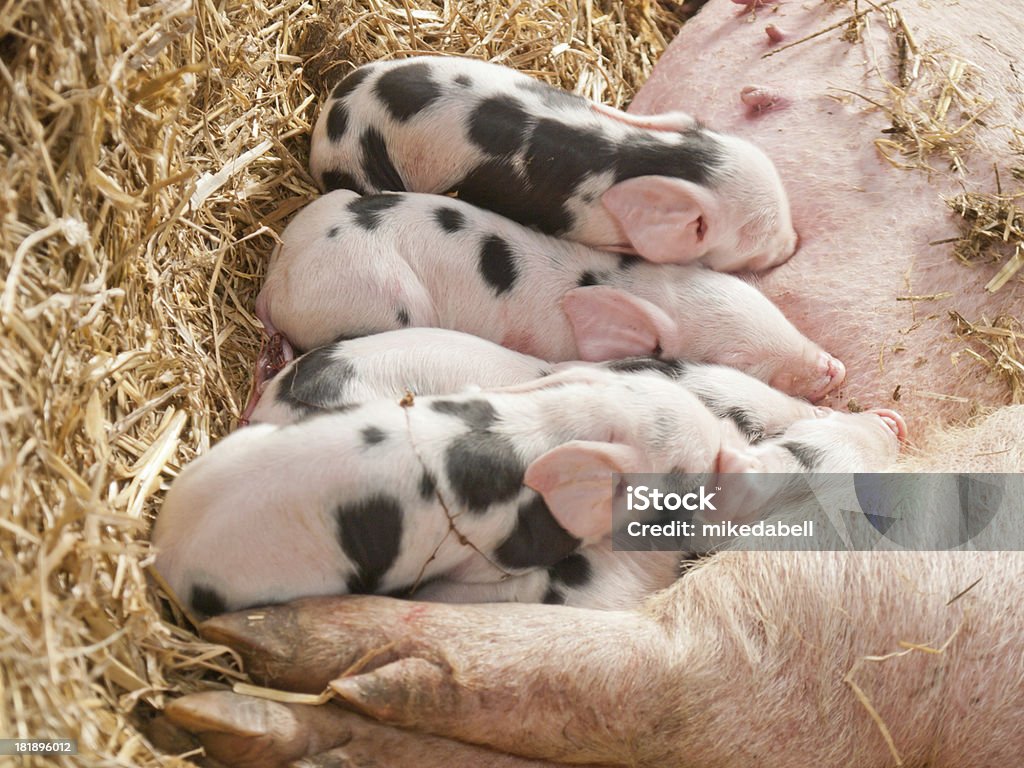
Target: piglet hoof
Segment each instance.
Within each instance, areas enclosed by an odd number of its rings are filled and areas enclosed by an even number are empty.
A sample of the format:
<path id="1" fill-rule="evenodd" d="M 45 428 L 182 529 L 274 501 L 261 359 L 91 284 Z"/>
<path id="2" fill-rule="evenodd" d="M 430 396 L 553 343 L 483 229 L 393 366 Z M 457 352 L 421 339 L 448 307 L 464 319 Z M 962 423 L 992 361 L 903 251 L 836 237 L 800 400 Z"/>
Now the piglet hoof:
<path id="1" fill-rule="evenodd" d="M 778 88 L 764 86 L 747 85 L 740 91 L 740 100 L 748 108 L 747 113 L 748 117 L 754 117 L 769 111 L 773 111 L 787 106 L 789 101 Z"/>

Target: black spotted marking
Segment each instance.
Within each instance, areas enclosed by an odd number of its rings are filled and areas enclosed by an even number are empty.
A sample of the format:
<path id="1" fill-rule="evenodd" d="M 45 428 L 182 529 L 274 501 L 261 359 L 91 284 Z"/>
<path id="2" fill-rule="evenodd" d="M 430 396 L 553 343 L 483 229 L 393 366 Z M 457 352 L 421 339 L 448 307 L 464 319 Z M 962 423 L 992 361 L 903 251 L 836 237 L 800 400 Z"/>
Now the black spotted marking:
<path id="1" fill-rule="evenodd" d="M 505 541 L 495 551 L 495 559 L 505 567 L 520 569 L 552 566 L 575 552 L 581 541 L 565 531 L 555 520 L 542 497 L 536 494 L 533 499 L 520 505 L 518 509 L 516 526 Z"/>
<path id="2" fill-rule="evenodd" d="M 328 114 L 326 127 L 328 139 L 333 142 L 340 142 L 344 137 L 348 127 L 348 109 L 344 102 L 339 100 L 332 103 Z"/>
<path id="3" fill-rule="evenodd" d="M 364 446 L 369 447 L 377 445 L 383 442 L 387 436 L 385 432 L 379 428 L 371 425 L 364 428 L 360 431 L 360 436 Z"/>
<path id="4" fill-rule="evenodd" d="M 364 229 L 371 231 L 375 230 L 381 223 L 385 213 L 400 203 L 403 198 L 399 195 L 387 194 L 369 195 L 352 199 L 346 207 L 354 216 L 357 224 Z"/>
<path id="5" fill-rule="evenodd" d="M 454 233 L 464 228 L 466 224 L 466 219 L 462 212 L 450 207 L 442 206 L 435 210 L 434 217 L 441 228 L 448 233 Z"/>
<path id="6" fill-rule="evenodd" d="M 698 126 L 686 130 L 675 136 L 673 141 L 668 142 L 640 133 L 620 143 L 614 164 L 616 182 L 635 177 L 653 175 L 679 178 L 706 186 L 723 164 L 724 154 L 718 142 L 711 133 Z"/>
<path id="7" fill-rule="evenodd" d="M 520 491 L 526 467 L 518 455 L 513 444 L 508 438 L 486 431 L 472 430 L 452 440 L 445 453 L 445 468 L 449 483 L 458 501 L 473 513 L 483 513 L 492 505 L 513 500 Z"/>
<path id="8" fill-rule="evenodd" d="M 373 190 L 378 192 L 387 191 L 406 191 L 404 183 L 389 154 L 385 138 L 381 132 L 374 128 L 368 128 L 363 133 L 360 140 L 362 167 L 365 175 Z"/>
<path id="9" fill-rule="evenodd" d="M 400 307 L 396 314 L 396 319 L 401 327 L 409 327 L 411 320 L 408 310 L 404 307 Z"/>
<path id="10" fill-rule="evenodd" d="M 495 422 L 497 418 L 496 411 L 491 403 L 481 399 L 459 401 L 445 400 L 435 400 L 430 403 L 430 408 L 437 413 L 454 416 L 460 419 L 472 429 L 481 431 L 490 428 Z"/>
<path id="11" fill-rule="evenodd" d="M 541 81 L 530 79 L 517 79 L 514 86 L 522 90 L 531 92 L 540 96 L 544 104 L 551 107 L 562 107 L 576 109 L 589 109 L 589 104 L 586 98 L 561 89 Z"/>
<path id="12" fill-rule="evenodd" d="M 593 576 L 593 570 L 589 560 L 583 554 L 576 552 L 550 567 L 548 571 L 550 578 L 555 582 L 559 582 L 569 588 L 579 588 L 590 582 Z"/>
<path id="13" fill-rule="evenodd" d="M 601 281 L 596 273 L 590 270 L 585 270 L 580 276 L 577 281 L 577 287 L 586 287 L 600 285 Z"/>
<path id="14" fill-rule="evenodd" d="M 327 345 L 313 350 L 298 358 L 281 374 L 276 394 L 276 400 L 307 416 L 327 410 L 336 410 L 345 405 L 339 397 L 356 372 L 352 364 L 348 359 L 336 357 L 334 345 Z"/>
<path id="15" fill-rule="evenodd" d="M 657 372 L 669 378 L 676 379 L 680 378 L 685 372 L 687 365 L 684 361 L 676 360 L 662 360 L 654 357 L 640 356 L 605 362 L 603 366 L 612 371 L 622 373 Z"/>
<path id="16" fill-rule="evenodd" d="M 753 441 L 760 440 L 764 435 L 764 426 L 758 422 L 750 412 L 741 407 L 735 406 L 724 410 L 720 415 L 732 421 L 741 432 L 747 437 Z"/>
<path id="17" fill-rule="evenodd" d="M 343 171 L 332 170 L 324 172 L 321 176 L 321 184 L 325 191 L 329 192 L 341 189 L 354 191 L 360 194 L 364 193 L 362 186 L 352 175 Z"/>
<path id="18" fill-rule="evenodd" d="M 196 612 L 206 616 L 214 616 L 227 612 L 227 604 L 225 599 L 218 591 L 213 588 L 196 584 L 192 586 L 189 599 L 189 603 Z"/>
<path id="19" fill-rule="evenodd" d="M 618 269 L 624 271 L 629 270 L 645 262 L 640 256 L 631 254 L 620 254 L 618 258 Z"/>
<path id="20" fill-rule="evenodd" d="M 469 138 L 482 149 L 492 156 L 507 157 L 514 155 L 522 148 L 530 120 L 530 114 L 520 101 L 503 96 L 498 96 L 483 99 L 469 117 Z"/>
<path id="21" fill-rule="evenodd" d="M 507 159 L 496 159 L 487 161 L 470 170 L 468 174 L 449 191 L 457 192 L 460 198 L 475 205 L 494 211 L 527 226 L 533 226 L 548 234 L 560 234 L 571 228 L 574 220 L 562 198 L 552 200 L 535 190 L 526 177 Z"/>
<path id="22" fill-rule="evenodd" d="M 431 68 L 427 63 L 415 62 L 390 69 L 379 78 L 374 87 L 375 93 L 385 105 L 392 117 L 400 122 L 407 121 L 426 108 L 441 96 L 441 88 L 430 76 Z"/>
<path id="23" fill-rule="evenodd" d="M 372 71 L 372 67 L 368 66 L 364 66 L 355 70 L 340 81 L 332 90 L 331 95 L 331 100 L 339 100 L 343 99 L 360 85 Z"/>
<path id="24" fill-rule="evenodd" d="M 434 499 L 436 494 L 436 480 L 432 473 L 425 470 L 421 476 L 419 486 L 419 495 L 424 501 L 428 501 Z"/>
<path id="25" fill-rule="evenodd" d="M 517 280 L 519 275 L 517 263 L 513 252 L 507 241 L 497 235 L 491 235 L 484 238 L 480 248 L 479 269 L 484 279 L 494 290 L 497 296 L 510 291 Z"/>
<path id="26" fill-rule="evenodd" d="M 564 593 L 556 587 L 550 585 L 541 601 L 545 604 L 558 605 L 563 605 L 566 601 L 566 597 Z"/>
<path id="27" fill-rule="evenodd" d="M 377 494 L 362 500 L 340 505 L 336 509 L 337 533 L 340 546 L 355 568 L 355 572 L 348 578 L 348 590 L 353 593 L 373 593 L 383 577 L 393 564 L 399 553 L 403 527 L 403 512 L 396 498 L 383 494 Z"/>
<path id="28" fill-rule="evenodd" d="M 464 73 L 460 73 L 454 77 L 454 82 L 459 85 L 463 87 L 469 87 L 472 85 L 472 81 L 470 77 Z"/>
<path id="29" fill-rule="evenodd" d="M 332 226 L 327 230 L 326 235 L 328 239 L 333 239 L 339 234 L 340 230 L 340 226 L 334 225 L 336 226 Z"/>
<path id="30" fill-rule="evenodd" d="M 811 446 L 790 441 L 781 444 L 781 447 L 789 452 L 799 463 L 804 470 L 812 471 L 824 462 L 825 454 L 822 450 Z"/>

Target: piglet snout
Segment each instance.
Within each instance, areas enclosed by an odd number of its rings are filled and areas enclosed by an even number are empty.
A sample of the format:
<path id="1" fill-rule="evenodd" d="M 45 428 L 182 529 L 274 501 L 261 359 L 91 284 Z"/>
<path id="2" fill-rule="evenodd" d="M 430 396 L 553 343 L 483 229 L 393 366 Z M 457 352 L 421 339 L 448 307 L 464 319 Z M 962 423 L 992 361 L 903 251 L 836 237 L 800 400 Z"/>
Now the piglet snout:
<path id="1" fill-rule="evenodd" d="M 872 409 L 867 412 L 878 415 L 889 430 L 890 429 L 901 443 L 906 441 L 907 435 L 907 427 L 904 419 L 900 414 L 890 409 Z"/>

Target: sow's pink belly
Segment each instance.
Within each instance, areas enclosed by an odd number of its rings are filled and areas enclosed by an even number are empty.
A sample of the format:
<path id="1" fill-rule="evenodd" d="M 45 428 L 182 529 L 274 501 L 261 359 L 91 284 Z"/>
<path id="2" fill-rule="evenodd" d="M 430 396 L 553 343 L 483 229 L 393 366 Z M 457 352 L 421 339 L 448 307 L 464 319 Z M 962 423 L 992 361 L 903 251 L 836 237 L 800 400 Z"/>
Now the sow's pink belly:
<path id="1" fill-rule="evenodd" d="M 1012 154 L 1008 125 L 1021 123 L 1020 83 L 1010 68 L 1013 55 L 1024 48 L 1024 34 L 1013 10 L 996 4 L 919 6 L 901 3 L 900 8 L 919 49 L 938 49 L 984 66 L 984 74 L 974 70 L 969 84 L 984 102 L 993 101 L 978 132 L 978 145 L 965 156 L 966 175 L 951 170 L 948 157 L 937 153 L 926 158 L 934 171 L 896 169 L 879 155 L 874 143 L 893 122 L 885 113 L 847 90 L 886 104 L 890 100 L 882 80 L 897 81 L 895 50 L 885 19 L 873 12 L 860 44 L 842 41 L 842 27 L 764 59 L 762 54 L 829 26 L 851 14 L 852 5 L 788 2 L 748 8 L 726 0 L 712 0 L 681 31 L 630 108 L 640 114 L 678 109 L 687 110 L 713 127 L 756 141 L 776 163 L 789 194 L 800 246 L 792 260 L 762 276 L 760 285 L 801 331 L 844 361 L 849 378 L 830 403 L 842 407 L 852 400 L 864 407 L 895 407 L 908 419 L 912 436 L 928 421 L 962 419 L 978 405 L 993 406 L 1009 402 L 1010 388 L 963 352 L 967 344 L 954 336 L 951 310 L 973 322 L 991 320 L 1004 313 L 1024 318 L 1024 281 L 1016 278 L 992 295 L 983 288 L 999 268 L 991 262 L 967 268 L 953 258 L 951 243 L 936 243 L 959 235 L 958 221 L 943 200 L 964 190 L 996 191 L 992 165 L 999 164 L 1004 187 L 1015 184 L 1008 170 L 1022 162 Z M 765 87 L 778 106 L 757 111 L 740 98 L 747 86 Z M 773 43 L 765 30 L 771 24 L 784 31 L 786 39 Z M 949 298 L 907 300 L 939 294 Z"/>

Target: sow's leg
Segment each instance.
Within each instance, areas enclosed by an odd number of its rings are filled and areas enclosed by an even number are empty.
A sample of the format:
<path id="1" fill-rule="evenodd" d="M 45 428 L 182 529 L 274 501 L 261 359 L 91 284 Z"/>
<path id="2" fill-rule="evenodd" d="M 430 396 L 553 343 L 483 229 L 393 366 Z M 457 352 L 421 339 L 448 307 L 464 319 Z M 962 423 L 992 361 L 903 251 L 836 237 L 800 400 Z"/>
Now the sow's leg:
<path id="1" fill-rule="evenodd" d="M 202 627 L 207 638 L 237 647 L 255 674 L 275 686 L 318 692 L 328 683 L 348 707 L 378 720 L 524 756 L 558 761 L 661 766 L 794 768 L 809 765 L 972 767 L 1012 764 L 1024 751 L 1024 664 L 1020 663 L 1024 618 L 1018 608 L 1024 558 L 1020 553 L 730 553 L 717 556 L 650 600 L 640 612 L 597 612 L 539 605 L 463 606 L 418 604 L 376 597 L 304 600 L 287 606 L 214 618 Z"/>
<path id="2" fill-rule="evenodd" d="M 1018 53 L 1024 46 L 1019 3 L 896 3 L 884 12 L 901 14 L 915 47 L 924 53 L 937 51 L 940 72 L 923 61 L 917 80 L 908 84 L 912 97 L 929 77 L 940 91 L 956 58 L 967 62 L 967 72 L 948 112 L 949 130 L 956 130 L 987 103 L 979 122 L 964 129 L 976 136 L 960 153 L 965 173 L 952 169 L 949 155 L 939 151 L 923 157 L 932 170 L 898 169 L 882 158 L 874 142 L 904 138 L 890 115 L 866 99 L 888 106 L 893 98 L 890 86 L 913 76 L 912 50 L 900 52 L 901 23 L 894 17 L 895 28 L 869 3 L 859 3 L 860 11 L 869 11 L 858 42 L 850 42 L 850 25 L 844 24 L 765 58 L 764 54 L 825 29 L 852 15 L 857 3 L 753 3 L 742 6 L 727 0 L 711 0 L 680 32 L 629 109 L 640 114 L 686 109 L 717 129 L 732 132 L 758 144 L 776 164 L 789 196 L 801 247 L 787 263 L 762 275 L 758 284 L 800 330 L 846 363 L 848 379 L 829 404 L 842 406 L 852 399 L 864 406 L 894 407 L 906 417 L 912 434 L 923 434 L 928 422 L 946 423 L 970 414 L 975 404 L 993 406 L 1009 403 L 1010 391 L 1000 376 L 990 375 L 962 351 L 968 344 L 954 334 L 951 310 L 974 322 L 1024 314 L 1024 282 L 1019 275 L 993 294 L 984 288 L 1001 266 L 987 261 L 966 268 L 952 255 L 959 222 L 945 201 L 965 191 L 993 193 L 999 189 L 993 168 L 998 168 L 1004 193 L 1021 189 L 1010 170 L 1020 164 L 1011 128 L 1020 124 Z M 776 93 L 772 108 L 751 108 L 751 93 Z M 775 43 L 765 31 L 769 24 L 786 31 L 785 41 Z M 914 166 L 916 158 L 889 151 L 898 162 Z M 932 113 L 931 98 L 921 96 L 921 109 Z"/>
<path id="3" fill-rule="evenodd" d="M 211 691 L 183 696 L 169 704 L 165 714 L 172 723 L 196 735 L 208 757 L 229 768 L 282 768 L 288 766 L 307 768 L 352 768 L 407 765 L 420 768 L 545 768 L 551 764 L 500 754 L 488 749 L 404 730 L 374 722 L 332 704 L 318 706 L 288 704 L 221 691 Z"/>

